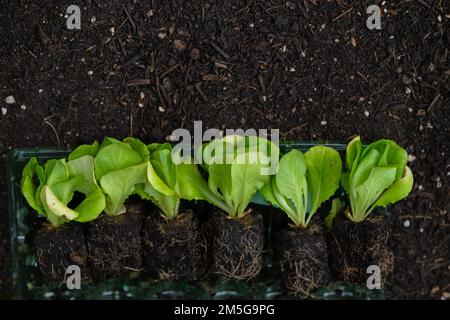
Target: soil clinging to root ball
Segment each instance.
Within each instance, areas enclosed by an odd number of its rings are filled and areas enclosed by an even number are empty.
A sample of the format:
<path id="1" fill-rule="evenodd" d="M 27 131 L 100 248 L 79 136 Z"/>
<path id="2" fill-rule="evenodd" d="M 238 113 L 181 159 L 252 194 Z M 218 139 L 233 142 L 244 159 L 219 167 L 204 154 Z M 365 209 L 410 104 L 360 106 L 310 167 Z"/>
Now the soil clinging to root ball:
<path id="1" fill-rule="evenodd" d="M 275 234 L 274 241 L 277 245 L 275 250 L 279 260 L 282 273 L 281 274 L 284 286 L 290 294 L 300 294 L 308 297 L 316 288 L 327 285 L 331 280 L 331 274 L 327 256 L 328 250 L 323 226 L 316 222 L 310 225 L 306 229 L 294 228 L 289 226 L 279 231 Z"/>
<path id="2" fill-rule="evenodd" d="M 80 267 L 81 277 L 85 281 L 90 279 L 89 272 L 87 268 L 87 255 L 82 225 L 77 223 L 68 223 L 58 227 L 52 227 L 49 223 L 38 221 L 33 230 L 32 239 L 36 252 L 36 259 L 39 269 L 44 277 L 52 281 L 63 281 L 66 276 L 67 267 L 71 265 L 76 265 Z"/>
<path id="3" fill-rule="evenodd" d="M 379 266 L 381 277 L 381 287 L 384 289 L 390 286 L 394 259 L 392 250 L 389 248 L 388 243 L 391 231 L 387 219 L 381 216 L 377 216 L 373 215 L 368 217 L 364 222 L 356 223 L 342 217 L 337 218 L 328 236 L 328 242 L 330 257 L 330 262 L 332 273 L 338 280 L 347 282 L 356 283 L 365 286 L 370 275 L 367 271 L 368 267 L 372 265 Z"/>
<path id="4" fill-rule="evenodd" d="M 110 216 L 104 215 L 100 218 L 86 224 L 86 238 L 90 265 L 97 278 L 110 277 L 118 277 L 126 274 L 132 271 L 142 271 L 142 240 L 143 208 L 142 203 L 135 201 L 128 201 L 126 204 L 127 212 L 117 216 Z"/>
<path id="5" fill-rule="evenodd" d="M 211 262 L 212 272 L 238 280 L 247 280 L 256 277 L 259 273 L 262 267 L 262 256 L 264 244 L 264 230 L 263 219 L 260 213 L 254 212 L 247 214 L 242 219 L 231 219 L 223 212 L 214 212 L 211 216 L 208 224 L 211 234 Z"/>
<path id="6" fill-rule="evenodd" d="M 155 210 L 146 216 L 143 233 L 145 270 L 152 278 L 159 280 L 185 280 L 189 281 L 198 279 L 206 270 L 206 240 L 201 231 L 201 226 L 199 220 L 192 210 L 188 210 L 182 213 L 179 213 L 177 217 L 171 220 L 166 220 L 158 210 Z"/>

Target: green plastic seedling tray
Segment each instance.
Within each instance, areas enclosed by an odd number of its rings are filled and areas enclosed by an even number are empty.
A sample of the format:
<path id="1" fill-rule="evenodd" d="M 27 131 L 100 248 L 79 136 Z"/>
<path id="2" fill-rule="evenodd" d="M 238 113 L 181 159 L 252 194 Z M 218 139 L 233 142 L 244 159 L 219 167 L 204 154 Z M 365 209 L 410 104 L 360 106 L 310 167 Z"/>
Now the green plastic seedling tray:
<path id="1" fill-rule="evenodd" d="M 35 157 L 42 161 L 52 158 L 61 158 L 66 156 L 70 150 L 58 148 L 19 148 L 10 151 L 6 158 L 9 218 L 11 246 L 12 293 L 13 299 L 276 299 L 297 298 L 284 295 L 279 280 L 279 272 L 276 265 L 272 263 L 272 258 L 269 240 L 264 260 L 264 266 L 261 273 L 257 278 L 247 282 L 230 280 L 219 276 L 208 274 L 201 280 L 193 282 L 156 282 L 149 279 L 143 274 L 137 273 L 131 273 L 127 278 L 116 278 L 89 284 L 82 284 L 82 288 L 78 290 L 69 290 L 64 283 L 47 282 L 41 278 L 35 259 L 33 249 L 29 239 L 34 214 L 27 205 L 20 192 L 20 182 L 22 169 L 30 158 Z M 323 299 L 378 299 L 382 297 L 382 293 L 378 291 L 372 291 L 352 285 L 337 283 L 333 287 L 317 289 L 312 298 Z M 281 151 L 285 152 L 294 149 L 307 150 L 312 146 L 321 144 L 329 146 L 341 152 L 345 150 L 346 145 L 338 143 L 305 143 L 286 141 L 280 144 Z M 267 228 L 266 232 L 270 238 L 271 226 L 280 214 L 274 212 L 274 208 L 266 206 L 262 209 Z M 253 202 L 258 205 L 266 204 L 262 197 L 256 196 Z"/>

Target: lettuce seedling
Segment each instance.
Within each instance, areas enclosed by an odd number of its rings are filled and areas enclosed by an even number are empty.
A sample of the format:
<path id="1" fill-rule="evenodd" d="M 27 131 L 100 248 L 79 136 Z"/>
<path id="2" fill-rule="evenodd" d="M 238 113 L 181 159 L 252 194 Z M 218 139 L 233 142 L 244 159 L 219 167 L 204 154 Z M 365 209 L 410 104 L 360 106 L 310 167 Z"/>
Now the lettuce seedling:
<path id="1" fill-rule="evenodd" d="M 149 152 L 146 146 L 140 140 L 133 138 L 127 138 L 122 141 L 108 137 L 103 140 L 100 147 L 96 141 L 91 145 L 82 145 L 77 148 L 69 155 L 69 159 L 71 160 L 86 156 L 94 156 L 95 177 L 106 196 L 106 202 L 105 211 L 107 215 L 112 216 L 119 215 L 126 212 L 125 201 L 128 197 L 136 192 L 136 185 L 145 183 L 146 179 L 147 160 L 149 156 Z"/>
<path id="2" fill-rule="evenodd" d="M 138 185 L 136 189 L 138 194 L 144 199 L 149 200 L 155 204 L 161 211 L 164 217 L 168 220 L 174 219 L 178 214 L 181 199 L 188 200 L 198 200 L 202 198 L 201 190 L 201 185 L 205 183 L 196 165 L 190 159 L 179 164 L 175 164 L 172 159 L 172 146 L 167 143 L 161 144 L 155 143 L 148 146 L 148 150 L 150 154 L 146 168 L 147 178 L 144 184 Z"/>
<path id="3" fill-rule="evenodd" d="M 305 228 L 322 203 L 331 197 L 339 187 L 339 183 L 341 176 L 342 163 L 338 152 L 328 147 L 322 146 L 315 146 L 304 154 L 298 150 L 293 150 L 287 153 L 281 158 L 277 174 L 266 184 L 260 192 L 265 199 L 272 204 L 278 207 L 288 215 L 296 227 Z"/>
<path id="4" fill-rule="evenodd" d="M 50 223 L 55 226 L 59 226 L 71 220 L 82 222 L 86 222 L 94 219 L 105 209 L 105 197 L 94 177 L 94 157 L 87 155 L 74 160 L 67 161 L 64 159 L 52 159 L 46 162 L 44 166 L 40 165 L 36 158 L 32 158 L 27 164 L 23 170 L 21 185 L 21 191 L 30 206 L 40 214 L 47 218 Z M 84 200 L 74 209 L 68 207 L 76 191 L 85 195 Z"/>
<path id="5" fill-rule="evenodd" d="M 354 222 L 361 222 L 378 206 L 385 207 L 406 197 L 412 189 L 413 183 L 413 176 L 411 171 L 407 165 L 407 152 L 391 140 L 383 139 L 375 142 L 364 148 L 359 136 L 351 141 L 347 147 L 346 154 L 346 164 L 347 170 L 342 176 L 342 184 L 348 195 L 351 209 L 346 211 L 347 217 Z"/>
<path id="6" fill-rule="evenodd" d="M 197 186 L 203 199 L 218 207 L 228 213 L 229 217 L 235 219 L 242 218 L 248 212 L 247 207 L 254 195 L 266 184 L 270 177 L 270 169 L 277 164 L 279 156 L 279 150 L 277 146 L 271 142 L 265 139 L 253 136 L 243 136 L 231 135 L 223 138 L 215 140 L 203 146 L 200 150 L 202 152 L 203 166 L 208 174 L 207 183 L 198 183 Z"/>

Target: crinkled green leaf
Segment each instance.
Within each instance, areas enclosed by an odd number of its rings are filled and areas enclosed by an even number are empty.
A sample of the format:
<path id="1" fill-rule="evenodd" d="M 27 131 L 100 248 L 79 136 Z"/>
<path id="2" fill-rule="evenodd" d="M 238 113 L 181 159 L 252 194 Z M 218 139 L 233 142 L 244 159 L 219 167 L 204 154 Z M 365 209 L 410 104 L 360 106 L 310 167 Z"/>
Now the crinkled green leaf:
<path id="1" fill-rule="evenodd" d="M 75 176 L 64 181 L 51 185 L 45 185 L 50 188 L 57 198 L 65 205 L 66 205 L 72 200 L 74 193 L 82 188 L 84 180 L 82 176 Z"/>
<path id="2" fill-rule="evenodd" d="M 94 190 L 90 191 L 86 198 L 73 210 L 79 214 L 75 220 L 79 222 L 86 222 L 91 221 L 98 217 L 102 213 L 105 208 L 106 202 L 105 197 L 101 188 L 97 186 Z"/>
<path id="3" fill-rule="evenodd" d="M 105 212 L 110 215 L 117 215 L 125 212 L 126 209 L 124 203 L 129 196 L 135 192 L 135 186 L 138 184 L 145 183 L 146 179 L 147 163 L 145 162 L 140 164 L 123 168 L 118 170 L 113 170 L 103 175 L 99 182 L 106 195 L 106 203 Z"/>
<path id="4" fill-rule="evenodd" d="M 37 158 L 33 157 L 34 158 L 30 159 L 24 168 L 22 173 L 21 184 L 21 191 L 23 195 L 31 207 L 35 210 L 40 214 L 45 214 L 44 208 L 42 206 L 40 199 L 40 197 L 36 197 L 37 188 L 36 187 L 33 180 L 36 174 L 36 168 L 41 167 L 38 163 Z"/>
<path id="5" fill-rule="evenodd" d="M 46 185 L 51 186 L 58 183 L 63 182 L 69 179 L 69 173 L 65 159 L 52 159 L 48 161 L 47 161 L 44 167 L 44 169 L 46 180 Z"/>
<path id="6" fill-rule="evenodd" d="M 373 150 L 377 150 L 380 155 L 381 155 L 377 164 L 377 166 L 385 167 L 386 166 L 395 166 L 397 169 L 396 180 L 400 178 L 404 172 L 404 168 L 407 163 L 407 152 L 393 141 L 386 139 L 381 139 L 369 145 L 363 152 L 362 157 L 369 153 Z"/>
<path id="7" fill-rule="evenodd" d="M 152 153 L 150 157 L 151 162 L 155 172 L 162 181 L 171 189 L 175 188 L 177 178 L 176 175 L 176 167 L 172 160 L 171 150 L 164 149 Z"/>
<path id="8" fill-rule="evenodd" d="M 78 190 L 79 191 L 86 194 L 90 193 L 97 189 L 98 185 L 95 179 L 94 166 L 94 157 L 90 155 L 86 155 L 67 162 L 67 166 L 69 171 L 69 175 L 72 177 L 79 176 L 83 178 L 83 182 Z"/>
<path id="9" fill-rule="evenodd" d="M 123 142 L 129 144 L 133 150 L 137 152 L 141 157 L 144 160 L 148 158 L 150 154 L 149 150 L 145 144 L 140 140 L 136 138 L 128 137 L 129 138 L 125 138 Z"/>
<path id="10" fill-rule="evenodd" d="M 101 149 L 96 156 L 94 161 L 95 167 L 95 172 L 97 180 L 101 180 L 104 175 L 112 172 L 118 170 L 124 169 L 130 167 L 135 166 L 143 162 L 143 160 L 139 154 L 139 153 L 133 150 L 130 145 L 121 142 L 119 143 L 112 143 L 102 148 Z"/>
<path id="11" fill-rule="evenodd" d="M 175 195 L 175 191 L 170 187 L 169 187 L 163 179 L 159 176 L 154 167 L 154 165 L 158 165 L 153 162 L 149 160 L 148 162 L 147 169 L 147 178 L 149 182 L 155 190 L 169 196 L 171 196 Z M 160 169 L 162 165 L 163 164 L 159 164 Z"/>
<path id="12" fill-rule="evenodd" d="M 84 156 L 90 156 L 95 157 L 95 156 L 98 152 L 99 148 L 99 144 L 98 141 L 94 141 L 94 143 L 90 145 L 86 144 L 85 145 L 81 145 L 71 152 L 68 157 L 68 160 L 74 160 Z"/>

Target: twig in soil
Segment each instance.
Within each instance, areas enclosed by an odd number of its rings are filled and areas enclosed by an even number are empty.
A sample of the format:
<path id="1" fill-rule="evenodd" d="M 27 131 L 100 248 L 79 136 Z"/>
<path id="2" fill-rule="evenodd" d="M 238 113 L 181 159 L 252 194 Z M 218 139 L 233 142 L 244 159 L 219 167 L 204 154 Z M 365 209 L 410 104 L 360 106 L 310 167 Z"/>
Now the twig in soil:
<path id="1" fill-rule="evenodd" d="M 161 93 L 161 89 L 159 80 L 159 76 L 156 76 L 156 89 L 160 102 L 161 103 L 163 108 L 166 110 L 167 110 L 166 103 L 165 105 L 164 99 Z"/>
<path id="2" fill-rule="evenodd" d="M 429 113 L 433 110 L 435 105 L 439 100 L 441 98 L 441 94 L 439 93 L 438 93 L 431 103 L 427 109 L 428 114 Z"/>
<path id="3" fill-rule="evenodd" d="M 261 74 L 259 74 L 258 77 L 258 81 L 261 87 L 263 94 L 267 93 L 266 92 L 266 87 L 265 87 L 263 79 Z"/>
<path id="4" fill-rule="evenodd" d="M 222 56 L 227 60 L 231 59 L 230 58 L 230 56 L 226 53 L 216 44 L 212 41 L 210 43 L 213 48 Z"/>
<path id="5" fill-rule="evenodd" d="M 159 78 L 164 78 L 165 76 L 169 74 L 174 70 L 179 67 L 180 67 L 180 64 L 176 64 L 172 66 L 159 76 L 161 77 Z"/>
<path id="6" fill-rule="evenodd" d="M 136 24 L 134 22 L 131 16 L 125 6 L 122 3 L 122 6 L 132 27 L 135 33 L 136 32 L 137 32 Z"/>
<path id="7" fill-rule="evenodd" d="M 287 136 L 295 131 L 299 130 L 300 129 L 301 129 L 306 126 L 306 124 L 302 124 L 302 125 L 297 126 L 290 129 L 284 133 L 282 133 L 283 138 L 284 137 L 288 137 Z"/>
<path id="8" fill-rule="evenodd" d="M 50 39 L 43 29 L 41 25 L 38 25 L 37 29 L 38 31 L 39 38 L 42 44 L 45 46 L 50 43 Z"/>
<path id="9" fill-rule="evenodd" d="M 334 22 L 338 20 L 349 13 L 353 10 L 353 7 L 350 7 L 350 8 L 340 14 L 334 18 L 333 19 L 332 21 Z"/>
<path id="10" fill-rule="evenodd" d="M 134 132 L 133 128 L 134 130 L 133 125 L 133 115 L 134 114 L 130 113 L 130 137 L 133 137 L 133 130 Z"/>
<path id="11" fill-rule="evenodd" d="M 150 85 L 151 84 L 151 80 L 149 79 L 135 79 L 128 81 L 126 84 L 126 86 L 132 87 L 133 86 Z"/>
<path id="12" fill-rule="evenodd" d="M 194 85 L 195 90 L 199 93 L 199 94 L 204 101 L 207 102 L 209 101 L 207 97 L 203 92 L 201 88 L 201 84 L 203 83 L 199 82 Z"/>
<path id="13" fill-rule="evenodd" d="M 120 50 L 121 48 L 122 53 L 126 58 L 127 54 L 124 47 L 122 42 L 120 38 L 121 37 L 117 37 L 117 39 L 116 39 L 119 44 Z"/>
<path id="14" fill-rule="evenodd" d="M 49 120 L 48 122 L 48 119 L 54 116 L 50 116 L 45 118 L 44 118 L 43 122 L 48 125 L 50 126 L 54 133 L 57 140 L 58 147 L 60 147 L 61 146 L 59 136 L 56 129 Z"/>
<path id="15" fill-rule="evenodd" d="M 118 70 L 123 69 L 136 63 L 140 60 L 141 57 L 139 53 L 138 55 L 137 55 L 133 57 L 129 60 L 126 62 L 122 64 L 117 66 L 116 69 Z"/>
<path id="16" fill-rule="evenodd" d="M 421 4 L 430 10 L 437 14 L 441 12 L 438 10 L 436 10 L 436 8 L 430 6 L 429 4 L 422 0 L 417 0 L 415 1 Z"/>

